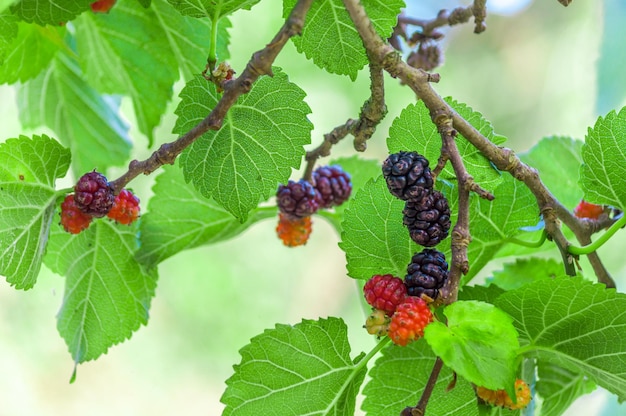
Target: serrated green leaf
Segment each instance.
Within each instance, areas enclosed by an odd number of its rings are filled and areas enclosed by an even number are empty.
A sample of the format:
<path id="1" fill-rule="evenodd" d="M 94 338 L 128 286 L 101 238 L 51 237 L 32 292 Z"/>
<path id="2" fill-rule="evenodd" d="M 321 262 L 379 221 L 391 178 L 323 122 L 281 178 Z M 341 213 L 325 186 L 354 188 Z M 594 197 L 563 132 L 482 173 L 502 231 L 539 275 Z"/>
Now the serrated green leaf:
<path id="1" fill-rule="evenodd" d="M 132 101 L 139 131 L 147 136 L 151 146 L 153 138 L 153 130 L 158 125 L 172 94 L 172 86 L 179 76 L 176 60 L 167 36 L 158 18 L 152 9 L 144 9 L 134 0 L 120 0 L 108 14 L 85 13 L 75 20 L 77 46 L 81 67 L 86 77 L 94 88 L 102 93 L 128 95 Z"/>
<path id="2" fill-rule="evenodd" d="M 404 202 L 392 196 L 388 190 L 384 180 L 381 174 L 378 178 L 369 181 L 350 201 L 344 215 L 341 238 L 340 247 L 346 254 L 348 274 L 351 278 L 362 279 L 367 279 L 376 274 L 392 274 L 396 276 L 405 276 L 406 268 L 413 254 L 421 250 L 420 246 L 413 242 L 402 222 L 402 213 Z"/>
<path id="3" fill-rule="evenodd" d="M 331 318 L 316 321 L 304 320 L 294 326 L 279 324 L 273 329 L 267 330 L 252 339 L 250 343 L 240 350 L 242 360 L 240 364 L 234 366 L 235 372 L 226 382 L 228 386 L 221 399 L 226 406 L 223 415 L 267 415 L 272 414 L 284 416 L 295 415 L 353 415 L 355 407 L 355 398 L 366 372 L 365 362 L 359 361 L 356 365 L 350 357 L 350 347 L 347 337 L 347 327 L 341 319 Z"/>
<path id="4" fill-rule="evenodd" d="M 33 23 L 43 26 L 47 24 L 51 25 L 55 25 L 72 20 L 77 17 L 81 13 L 90 9 L 90 5 L 94 0 L 21 0 L 11 7 L 11 11 L 26 22 Z"/>
<path id="5" fill-rule="evenodd" d="M 137 223 L 127 226 L 117 224 L 107 219 L 96 219 L 88 229 L 76 235 L 69 234 L 58 225 L 53 226 L 44 263 L 53 271 L 66 277 L 66 282 L 63 302 L 57 317 L 57 329 L 67 345 L 76 364 L 95 359 L 107 352 L 108 348 L 129 338 L 140 326 L 147 323 L 150 304 L 156 285 L 156 268 L 149 273 L 143 270 L 133 257 L 138 247 L 137 236 L 138 227 Z"/>
<path id="6" fill-rule="evenodd" d="M 0 145 L 0 274 L 6 277 L 9 283 L 19 289 L 28 289 L 33 287 L 39 273 L 56 207 L 55 180 L 64 176 L 68 169 L 70 161 L 70 153 L 53 139 L 43 135 L 30 139 L 24 136 L 14 139 L 9 139 Z"/>
<path id="7" fill-rule="evenodd" d="M 565 206 L 573 209 L 582 197 L 582 192 L 577 183 L 580 166 L 582 162 L 581 151 L 584 142 L 567 137 L 557 136 L 551 136 L 542 139 L 526 152 L 519 155 L 520 159 L 525 163 L 537 169 L 543 183 L 560 202 Z"/>
<path id="8" fill-rule="evenodd" d="M 299 52 L 303 53 L 319 67 L 333 73 L 350 76 L 352 80 L 356 80 L 357 72 L 368 63 L 367 57 L 362 41 L 341 0 L 319 0 L 313 2 L 305 20 L 305 24 L 301 36 L 291 38 Z M 362 3 L 374 27 L 383 40 L 390 36 L 397 21 L 397 16 L 405 5 L 403 0 L 363 0 Z M 287 18 L 296 3 L 296 0 L 283 0 L 283 17 Z"/>
<path id="9" fill-rule="evenodd" d="M 429 111 L 421 101 L 416 104 L 412 104 L 403 109 L 400 115 L 393 122 L 390 128 L 387 143 L 390 153 L 401 151 L 415 151 L 425 156 L 434 167 L 441 153 L 442 139 L 431 119 Z M 467 170 L 477 183 L 487 190 L 493 190 L 501 181 L 503 175 L 468 141 L 459 134 L 455 140 Z M 502 144 L 506 139 L 502 136 L 496 135 L 491 124 L 485 120 L 481 113 L 475 111 L 465 104 L 456 102 L 450 98 L 445 98 L 447 102 L 463 117 L 488 139 L 496 144 Z M 456 183 L 456 178 L 452 166 L 449 162 L 438 177 Z"/>
<path id="10" fill-rule="evenodd" d="M 0 0 L 0 13 L 3 12 L 13 4 L 17 2 L 17 0 Z"/>
<path id="11" fill-rule="evenodd" d="M 536 358 L 584 375 L 621 398 L 626 398 L 626 298 L 626 294 L 617 293 L 614 289 L 606 289 L 604 285 L 590 283 L 579 278 L 560 277 L 553 280 L 546 280 L 539 284 L 528 285 L 504 294 L 497 299 L 496 305 L 513 317 L 515 325 L 520 335 L 521 351 L 525 356 Z"/>
<path id="12" fill-rule="evenodd" d="M 168 43 L 175 56 L 184 79 L 188 81 L 192 79 L 194 74 L 200 74 L 205 68 L 211 44 L 211 38 L 212 22 L 209 18 L 198 19 L 182 15 L 177 11 L 165 0 L 154 0 L 152 8 L 166 37 Z M 229 35 L 226 29 L 232 26 L 227 18 L 221 18 L 218 25 L 217 54 L 219 60 L 223 61 L 229 58 L 228 49 Z"/>
<path id="13" fill-rule="evenodd" d="M 474 300 L 488 303 L 493 304 L 498 297 L 505 292 L 505 290 L 496 285 L 484 286 L 463 286 L 459 292 L 458 299 L 461 300 Z"/>
<path id="14" fill-rule="evenodd" d="M 406 406 L 415 406 L 419 399 L 431 373 L 436 357 L 426 342 L 419 341 L 410 344 L 405 347 L 391 346 L 383 350 L 382 355 L 376 362 L 370 372 L 371 379 L 364 388 L 363 393 L 365 397 L 362 407 L 368 416 L 379 416 L 398 415 Z M 453 382 L 453 371 L 444 366 L 440 374 L 427 407 L 427 416 L 473 416 L 478 415 L 476 396 L 470 384 L 462 378 L 457 378 L 455 386 L 452 390 L 447 391 L 447 387 Z"/>
<path id="15" fill-rule="evenodd" d="M 202 195 L 213 198 L 243 223 L 251 210 L 275 193 L 279 183 L 286 183 L 291 173 L 291 168 L 298 168 L 305 153 L 304 145 L 309 144 L 312 125 L 306 116 L 312 111 L 303 100 L 305 94 L 297 85 L 290 83 L 283 72 L 276 68 L 273 77 L 262 77 L 253 86 L 249 93 L 240 97 L 230 109 L 220 130 L 206 132 L 181 154 L 180 161 L 186 180 L 192 182 Z M 197 75 L 181 92 L 181 102 L 175 112 L 178 116 L 173 133 L 184 134 L 207 116 L 220 98 L 214 84 Z"/>
<path id="16" fill-rule="evenodd" d="M 47 26 L 43 27 L 22 22 L 15 23 L 11 16 L 5 16 L 0 21 L 3 22 L 0 26 L 3 30 L 5 26 L 9 32 L 2 35 L 3 43 L 0 50 L 4 55 L 4 59 L 0 64 L 0 84 L 6 83 L 12 84 L 18 81 L 24 82 L 35 77 L 48 66 L 59 49 L 64 48 L 62 38 L 65 29 Z"/>
<path id="17" fill-rule="evenodd" d="M 548 362 L 540 361 L 537 366 L 537 374 L 539 379 L 536 385 L 536 390 L 543 400 L 541 408 L 540 416 L 559 416 L 563 414 L 578 397 L 590 393 L 596 388 L 595 384 L 583 376 L 552 364 Z"/>
<path id="18" fill-rule="evenodd" d="M 593 127 L 589 129 L 582 150 L 583 164 L 580 171 L 580 185 L 584 192 L 584 199 L 592 203 L 609 205 L 624 209 L 626 205 L 626 106 L 618 113 L 611 111 L 604 118 L 600 117 Z"/>
<path id="19" fill-rule="evenodd" d="M 107 97 L 101 96 L 86 83 L 76 61 L 64 52 L 58 54 L 50 67 L 35 79 L 21 86 L 18 90 L 18 100 L 20 120 L 24 128 L 36 128 L 45 124 L 59 136 L 62 143 L 72 150 L 73 169 L 77 177 L 96 168 L 103 173 L 108 167 L 126 163 L 130 154 L 131 144 L 128 132 L 129 127 L 119 114 L 119 104 Z"/>
<path id="20" fill-rule="evenodd" d="M 183 250 L 226 240 L 235 236 L 244 231 L 255 222 L 265 218 L 271 218 L 276 216 L 276 209 L 257 209 L 248 219 L 245 223 L 241 223 L 212 199 L 205 198 L 192 186 L 185 182 L 181 169 L 177 167 L 165 166 L 157 178 L 153 188 L 154 196 L 149 200 L 148 213 L 142 216 L 141 227 L 141 247 L 137 254 L 137 260 L 148 267 L 152 267 L 169 257 Z"/>
<path id="21" fill-rule="evenodd" d="M 491 304 L 477 301 L 458 301 L 444 308 L 444 313 L 447 318 L 447 325 L 440 322 L 433 322 L 425 327 L 424 336 L 436 355 L 440 357 L 447 366 L 472 383 L 494 390 L 514 385 L 516 372 L 515 360 L 518 347 L 517 332 L 513 326 L 511 317 Z"/>
<path id="22" fill-rule="evenodd" d="M 0 10 L 0 74 L 5 73 L 6 69 L 2 67 L 6 56 L 12 48 L 11 46 L 18 34 L 18 26 L 17 19 L 15 16 L 7 14 L 1 14 L 1 7 Z M 3 75 L 0 80 L 4 78 Z"/>
<path id="23" fill-rule="evenodd" d="M 197 18 L 201 18 L 206 17 L 210 18 L 213 22 L 217 22 L 223 16 L 227 16 L 240 9 L 247 10 L 260 1 L 258 0 L 167 0 L 173 7 L 177 9 L 180 14 Z"/>
<path id="24" fill-rule="evenodd" d="M 540 284 L 544 279 L 552 279 L 558 276 L 562 276 L 564 272 L 563 264 L 555 259 L 529 257 L 531 258 L 518 259 L 513 263 L 506 263 L 502 270 L 493 271 L 493 277 L 487 279 L 487 282 L 496 285 L 505 290 L 509 290 L 516 289 L 530 283 Z"/>

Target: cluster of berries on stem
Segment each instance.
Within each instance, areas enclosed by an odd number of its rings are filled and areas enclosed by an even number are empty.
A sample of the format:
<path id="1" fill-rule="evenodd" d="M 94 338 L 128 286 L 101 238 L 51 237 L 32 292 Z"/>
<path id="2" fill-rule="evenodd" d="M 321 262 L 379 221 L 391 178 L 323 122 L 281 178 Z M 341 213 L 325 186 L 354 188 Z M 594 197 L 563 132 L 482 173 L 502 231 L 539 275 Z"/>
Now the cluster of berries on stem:
<path id="1" fill-rule="evenodd" d="M 72 234 L 77 234 L 88 228 L 94 218 L 107 217 L 115 222 L 126 225 L 133 223 L 140 215 L 139 199 L 130 191 L 124 188 L 116 197 L 106 177 L 99 172 L 93 171 L 85 174 L 79 179 L 74 188 L 74 193 L 67 195 L 61 205 L 61 224 L 66 231 Z"/>
<path id="2" fill-rule="evenodd" d="M 293 247 L 306 244 L 311 231 L 311 221 L 310 217 L 320 209 L 327 209 L 343 204 L 349 197 L 352 190 L 351 177 L 338 165 L 320 167 L 313 171 L 312 178 L 312 183 L 304 179 L 297 181 L 289 180 L 287 184 L 281 184 L 278 189 L 276 195 L 279 212 L 279 222 L 276 230 L 277 234 L 286 246 Z"/>

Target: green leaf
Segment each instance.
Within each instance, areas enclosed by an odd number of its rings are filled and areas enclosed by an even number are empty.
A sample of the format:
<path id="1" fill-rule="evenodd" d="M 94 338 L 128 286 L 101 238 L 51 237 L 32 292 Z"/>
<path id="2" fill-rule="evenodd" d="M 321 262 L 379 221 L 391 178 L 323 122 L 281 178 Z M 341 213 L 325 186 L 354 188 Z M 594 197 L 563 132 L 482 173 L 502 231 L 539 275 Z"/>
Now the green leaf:
<path id="1" fill-rule="evenodd" d="M 148 213 L 142 216 L 141 227 L 141 247 L 137 255 L 138 260 L 148 267 L 152 267 L 169 257 L 183 250 L 226 240 L 235 236 L 246 230 L 252 224 L 264 218 L 272 218 L 276 216 L 276 209 L 257 209 L 248 219 L 245 223 L 241 223 L 212 199 L 205 198 L 194 188 L 185 182 L 181 169 L 177 167 L 165 166 L 162 173 L 157 178 L 153 190 L 154 196 L 149 200 Z"/>
<path id="2" fill-rule="evenodd" d="M 567 137 L 551 136 L 542 139 L 526 152 L 519 155 L 520 159 L 525 163 L 537 169 L 543 183 L 563 205 L 572 209 L 577 205 L 582 196 L 582 191 L 578 185 L 578 173 L 582 162 L 581 151 L 584 142 Z"/>
<path id="3" fill-rule="evenodd" d="M 346 324 L 340 319 L 333 317 L 316 321 L 304 320 L 294 326 L 279 324 L 273 329 L 267 330 L 255 337 L 240 352 L 242 359 L 241 363 L 234 366 L 235 372 L 226 382 L 228 386 L 221 399 L 226 406 L 223 415 L 267 415 L 272 414 L 284 416 L 295 415 L 353 415 L 355 408 L 355 397 L 366 373 L 365 360 L 351 360 Z"/>
<path id="4" fill-rule="evenodd" d="M 109 166 L 125 164 L 129 157 L 131 146 L 127 125 L 119 114 L 119 104 L 107 97 L 103 97 L 86 83 L 76 61 L 64 52 L 58 54 L 50 67 L 35 79 L 21 86 L 18 91 L 18 99 L 21 124 L 26 128 L 35 128 L 45 125 L 52 129 L 61 139 L 62 143 L 71 149 L 74 173 L 78 176 L 94 169 L 104 172 Z"/>
<path id="5" fill-rule="evenodd" d="M 246 221 L 249 211 L 256 207 L 260 201 L 274 195 L 279 183 L 286 183 L 291 173 L 291 168 L 298 168 L 305 153 L 304 145 L 309 144 L 312 125 L 306 116 L 312 111 L 303 100 L 305 94 L 297 85 L 290 83 L 283 72 L 276 67 L 274 77 L 262 77 L 253 86 L 249 93 L 240 97 L 229 111 L 220 130 L 206 132 L 181 154 L 180 162 L 187 181 L 191 181 L 201 194 L 214 199 L 242 222 Z M 197 75 L 181 92 L 181 102 L 175 111 L 178 117 L 173 133 L 184 134 L 199 123 L 215 106 L 220 98 L 214 84 Z"/>
<path id="6" fill-rule="evenodd" d="M 415 151 L 425 156 L 431 163 L 433 169 L 441 153 L 442 139 L 431 119 L 429 111 L 421 101 L 416 104 L 411 104 L 403 109 L 400 115 L 393 122 L 390 128 L 387 144 L 390 153 L 401 151 Z M 488 190 L 492 190 L 501 182 L 503 175 L 468 141 L 460 135 L 454 138 L 468 172 L 480 186 Z M 481 113 L 475 111 L 466 105 L 455 101 L 450 98 L 445 98 L 447 102 L 463 117 L 488 139 L 497 144 L 502 144 L 506 139 L 502 136 L 496 135 L 491 124 L 485 120 Z M 438 177 L 456 184 L 456 177 L 450 162 Z"/>
<path id="7" fill-rule="evenodd" d="M 21 0 L 11 7 L 11 11 L 19 17 L 20 19 L 30 23 L 34 22 L 39 25 L 43 26 L 47 24 L 54 25 L 72 20 L 77 17 L 81 13 L 90 9 L 90 5 L 94 0 Z"/>
<path id="8" fill-rule="evenodd" d="M 13 4 L 17 2 L 17 0 L 0 0 L 0 13 L 3 12 Z M 2 33 L 0 30 L 0 34 Z"/>
<path id="9" fill-rule="evenodd" d="M 70 153 L 58 143 L 45 135 L 35 136 L 31 139 L 24 136 L 8 140 L 0 145 L 0 275 L 6 276 L 8 282 L 18 289 L 28 289 L 33 287 L 39 273 L 56 207 L 55 180 L 66 175 L 70 162 Z"/>
<path id="10" fill-rule="evenodd" d="M 67 344 L 72 357 L 77 364 L 94 359 L 107 352 L 108 348 L 129 338 L 142 325 L 147 323 L 150 304 L 156 285 L 156 269 L 147 274 L 133 258 L 138 247 L 137 236 L 138 227 L 137 223 L 130 226 L 119 225 L 107 219 L 96 219 L 88 229 L 76 235 L 68 234 L 58 225 L 53 226 L 45 263 L 51 270 L 66 277 L 66 282 L 63 302 L 57 317 L 57 329 Z"/>
<path id="11" fill-rule="evenodd" d="M 492 278 L 487 279 L 487 282 L 494 284 L 503 289 L 508 290 L 516 289 L 530 283 L 542 284 L 541 282 L 547 279 L 552 279 L 558 276 L 562 276 L 564 271 L 563 264 L 555 259 L 529 257 L 531 258 L 518 259 L 513 263 L 509 263 L 505 264 L 502 270 L 494 271 Z"/>
<path id="12" fill-rule="evenodd" d="M 459 292 L 458 299 L 461 300 L 474 300 L 488 303 L 493 304 L 498 297 L 505 292 L 505 290 L 496 285 L 484 286 L 477 285 L 475 286 L 463 286 Z"/>
<path id="13" fill-rule="evenodd" d="M 447 318 L 447 326 L 440 322 L 433 322 L 425 328 L 424 337 L 431 347 L 436 355 L 440 357 L 447 366 L 472 383 L 494 390 L 514 385 L 516 372 L 515 363 L 516 353 L 519 346 L 517 338 L 517 332 L 513 326 L 511 317 L 491 304 L 477 301 L 458 301 L 444 308 L 444 313 Z"/>
<path id="14" fill-rule="evenodd" d="M 152 1 L 150 0 L 138 0 L 138 1 L 142 7 L 146 8 L 150 7 Z"/>
<path id="15" fill-rule="evenodd" d="M 604 118 L 600 117 L 593 127 L 589 129 L 582 150 L 583 164 L 580 171 L 580 185 L 584 192 L 584 199 L 592 203 L 609 205 L 624 209 L 626 205 L 626 156 L 624 152 L 626 148 L 626 106 L 618 113 L 611 111 Z"/>
<path id="16" fill-rule="evenodd" d="M 384 179 L 381 174 L 377 179 L 371 180 L 351 199 L 345 211 L 341 237 L 340 247 L 346 254 L 348 274 L 351 278 L 362 279 L 367 279 L 376 274 L 392 274 L 396 276 L 404 276 L 409 262 L 413 254 L 421 250 L 419 246 L 411 240 L 407 231 L 402 222 L 402 213 L 404 202 L 392 196 L 388 190 Z"/>
<path id="17" fill-rule="evenodd" d="M 0 21 L 0 28 L 8 30 L 7 34 L 2 34 L 0 45 L 0 57 L 5 57 L 0 63 L 0 84 L 6 83 L 12 84 L 18 81 L 24 82 L 35 77 L 48 66 L 59 49 L 65 47 L 61 38 L 66 28 L 44 27 L 20 22 L 16 24 L 12 16 L 4 16 Z"/>
<path id="18" fill-rule="evenodd" d="M 167 36 L 155 12 L 151 9 L 144 9 L 134 0 L 120 0 L 108 14 L 83 13 L 75 22 L 77 46 L 81 67 L 86 77 L 94 88 L 102 93 L 129 95 L 132 101 L 139 131 L 147 136 L 151 146 L 153 138 L 153 130 L 158 125 L 172 94 L 172 86 L 179 76 L 176 60 Z"/>
<path id="19" fill-rule="evenodd" d="M 541 408 L 540 416 L 559 416 L 563 414 L 578 397 L 592 392 L 596 388 L 595 384 L 581 375 L 557 366 L 549 362 L 539 361 L 537 367 L 537 374 L 539 379 L 536 385 L 536 390 L 543 400 Z"/>
<path id="20" fill-rule="evenodd" d="M 180 14 L 197 18 L 208 17 L 214 22 L 218 22 L 221 17 L 229 15 L 240 9 L 249 10 L 254 5 L 260 1 L 258 0 L 168 0 L 169 3 L 177 9 Z"/>
<path id="21" fill-rule="evenodd" d="M 357 72 L 368 63 L 366 53 L 361 39 L 341 0 L 319 0 L 313 2 L 305 20 L 305 24 L 301 36 L 291 38 L 299 52 L 304 54 L 308 59 L 312 59 L 315 65 L 332 73 L 350 76 L 352 80 L 356 80 Z M 362 3 L 378 34 L 384 39 L 391 35 L 401 9 L 405 6 L 403 0 L 363 0 Z M 296 0 L 284 0 L 283 7 L 283 17 L 287 18 L 296 3 Z"/>
<path id="22" fill-rule="evenodd" d="M 170 48 L 173 52 L 185 80 L 190 81 L 195 74 L 200 74 L 205 68 L 211 44 L 211 37 L 212 23 L 210 19 L 198 19 L 182 15 L 178 12 L 165 0 L 154 0 L 152 9 L 165 35 Z M 217 56 L 221 62 L 229 58 L 228 48 L 229 38 L 227 28 L 231 27 L 230 22 L 227 18 L 219 19 L 217 46 Z"/>
<path id="23" fill-rule="evenodd" d="M 539 284 L 527 285 L 504 294 L 497 299 L 496 305 L 513 317 L 515 326 L 520 334 L 521 352 L 524 356 L 536 358 L 584 375 L 606 389 L 619 396 L 621 400 L 626 399 L 626 310 L 626 294 L 618 293 L 613 289 L 606 289 L 604 285 L 590 283 L 579 278 L 560 277 L 553 280 L 546 280 Z"/>
<path id="24" fill-rule="evenodd" d="M 378 416 L 399 415 L 406 406 L 415 406 L 419 399 L 430 375 L 436 358 L 428 344 L 422 341 L 416 341 L 405 347 L 391 346 L 384 349 L 382 355 L 376 362 L 370 373 L 371 379 L 364 388 L 363 393 L 365 397 L 362 407 L 368 416 Z M 478 415 L 476 396 L 470 384 L 462 378 L 457 379 L 453 390 L 447 391 L 447 387 L 453 382 L 453 374 L 452 370 L 444 366 L 438 378 L 427 408 L 427 416 L 473 416 Z"/>

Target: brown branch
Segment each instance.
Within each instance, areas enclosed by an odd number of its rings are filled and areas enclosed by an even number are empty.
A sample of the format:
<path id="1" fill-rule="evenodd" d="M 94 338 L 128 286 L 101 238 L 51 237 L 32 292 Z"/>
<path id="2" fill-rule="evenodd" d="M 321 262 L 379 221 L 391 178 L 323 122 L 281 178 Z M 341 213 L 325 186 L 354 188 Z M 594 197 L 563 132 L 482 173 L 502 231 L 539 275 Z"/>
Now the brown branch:
<path id="1" fill-rule="evenodd" d="M 413 68 L 403 62 L 398 53 L 381 39 L 373 27 L 362 5 L 356 0 L 344 0 L 345 5 L 370 57 L 377 60 L 390 75 L 398 78 L 413 90 L 417 96 L 433 114 L 441 113 L 450 115 L 453 127 L 500 170 L 509 172 L 512 176 L 526 185 L 535 197 L 540 212 L 543 216 L 546 231 L 562 252 L 567 272 L 572 272 L 568 267 L 573 264 L 574 257 L 566 251 L 570 244 L 561 231 L 560 220 L 573 230 L 579 240 L 583 234 L 584 224 L 562 205 L 544 185 L 535 169 L 523 163 L 510 149 L 499 147 L 486 138 L 467 121 L 453 110 L 436 92 L 429 83 L 433 77 L 438 78 L 437 74 L 430 75 L 422 70 Z M 614 283 L 599 260 L 594 255 L 589 258 L 595 263 L 597 277 L 609 286 L 614 287 Z"/>
<path id="2" fill-rule="evenodd" d="M 299 0 L 294 7 L 286 21 L 277 34 L 265 48 L 254 53 L 240 77 L 223 83 L 224 94 L 213 110 L 207 116 L 188 132 L 173 142 L 163 144 L 147 159 L 142 161 L 134 160 L 130 162 L 127 172 L 110 184 L 117 195 L 131 180 L 142 174 L 148 175 L 165 164 L 173 164 L 180 153 L 190 145 L 203 134 L 210 130 L 219 130 L 228 111 L 236 101 L 240 95 L 249 92 L 254 82 L 262 75 L 272 75 L 271 66 L 283 47 L 292 36 L 299 35 L 304 25 L 304 20 L 313 0 Z"/>
<path id="3" fill-rule="evenodd" d="M 324 135 L 324 140 L 318 147 L 308 152 L 305 157 L 307 164 L 303 177 L 307 181 L 311 182 L 312 178 L 312 174 L 316 161 L 321 157 L 329 156 L 331 147 L 350 134 L 354 136 L 354 147 L 356 151 L 361 152 L 365 151 L 367 146 L 366 142 L 374 133 L 378 125 L 386 115 L 387 111 L 384 99 L 384 79 L 383 70 L 380 64 L 376 63 L 369 64 L 370 72 L 370 77 L 371 81 L 370 86 L 371 95 L 362 107 L 358 119 L 350 119 L 342 125 L 336 127 L 330 132 Z"/>
<path id="4" fill-rule="evenodd" d="M 410 25 L 422 27 L 422 36 L 431 38 L 434 31 L 436 37 L 440 36 L 434 30 L 444 26 L 452 26 L 468 22 L 472 16 L 475 18 L 475 26 L 474 33 L 482 33 L 486 28 L 485 22 L 486 14 L 486 0 L 475 0 L 473 5 L 465 7 L 460 7 L 450 10 L 444 9 L 440 11 L 434 19 L 419 19 L 406 16 L 401 14 L 398 18 L 398 25 Z M 406 38 L 408 36 L 399 34 Z"/>
<path id="5" fill-rule="evenodd" d="M 420 398 L 416 406 L 414 407 L 409 407 L 405 408 L 401 414 L 401 416 L 424 416 L 425 414 L 426 407 L 431 396 L 438 379 L 440 372 L 443 367 L 443 362 L 441 358 L 437 357 L 430 375 Z"/>
<path id="6" fill-rule="evenodd" d="M 567 7 L 572 1 L 573 0 L 558 0 L 563 6 Z"/>

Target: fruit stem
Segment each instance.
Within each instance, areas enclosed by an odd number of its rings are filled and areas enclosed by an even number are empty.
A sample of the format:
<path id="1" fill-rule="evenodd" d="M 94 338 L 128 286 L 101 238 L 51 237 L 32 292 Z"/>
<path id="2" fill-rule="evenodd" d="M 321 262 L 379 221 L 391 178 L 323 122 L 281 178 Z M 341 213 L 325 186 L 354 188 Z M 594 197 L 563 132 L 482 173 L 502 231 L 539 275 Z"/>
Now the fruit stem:
<path id="1" fill-rule="evenodd" d="M 506 240 L 507 242 L 530 248 L 537 248 L 543 245 L 547 238 L 547 233 L 544 229 L 539 240 L 535 242 L 527 241 L 522 240 L 514 237 L 512 237 Z"/>
<path id="2" fill-rule="evenodd" d="M 595 241 L 590 244 L 580 247 L 572 245 L 568 245 L 568 252 L 574 255 L 586 255 L 591 253 L 597 250 L 613 236 L 618 230 L 626 225 L 626 216 L 622 215 L 619 220 L 614 223 Z"/>
<path id="3" fill-rule="evenodd" d="M 215 68 L 217 61 L 217 54 L 216 50 L 217 46 L 217 38 L 219 18 L 217 16 L 212 19 L 210 45 L 207 61 L 209 72 L 212 73 Z"/>

